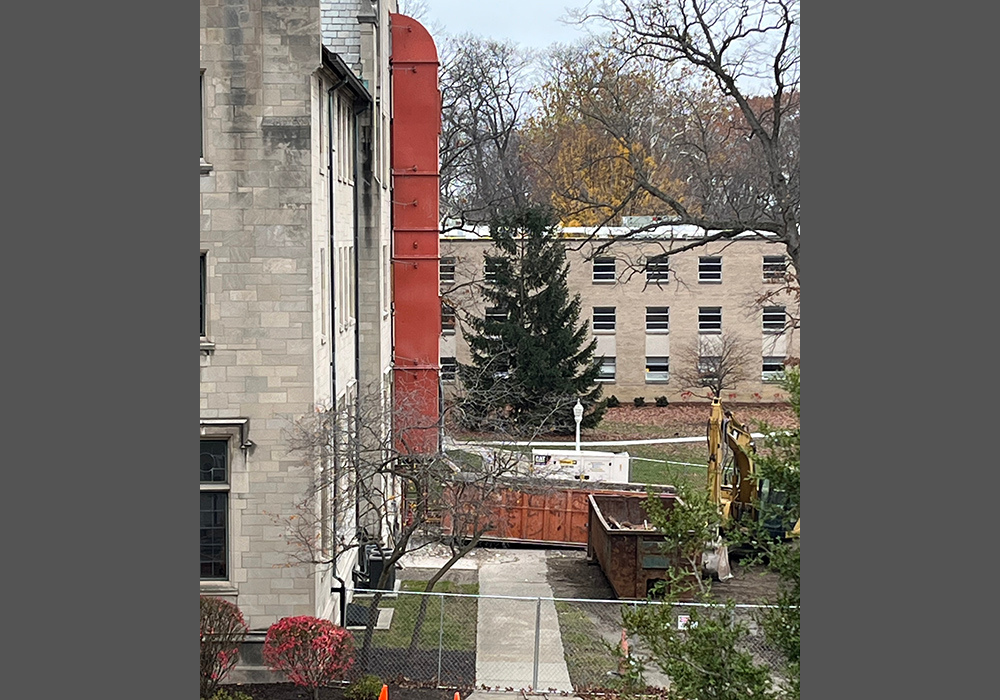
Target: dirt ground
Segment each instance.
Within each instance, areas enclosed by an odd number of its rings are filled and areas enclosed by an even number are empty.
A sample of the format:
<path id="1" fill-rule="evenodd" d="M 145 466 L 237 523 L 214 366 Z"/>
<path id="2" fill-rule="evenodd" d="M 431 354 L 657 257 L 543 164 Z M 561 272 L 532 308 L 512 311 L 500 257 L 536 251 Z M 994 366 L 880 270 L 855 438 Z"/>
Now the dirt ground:
<path id="1" fill-rule="evenodd" d="M 710 406 L 706 401 L 673 403 L 665 407 L 658 407 L 651 403 L 640 408 L 624 402 L 618 407 L 607 409 L 601 423 L 595 428 L 581 430 L 581 440 L 588 441 L 642 439 L 653 437 L 680 437 L 701 436 L 705 435 Z M 791 405 L 784 403 L 745 403 L 725 402 L 725 408 L 732 410 L 738 420 L 755 430 L 760 423 L 765 423 L 775 428 L 791 428 L 797 424 Z M 504 439 L 502 435 L 473 434 L 462 430 L 450 421 L 447 426 L 448 435 L 458 439 Z"/>
<path id="2" fill-rule="evenodd" d="M 614 592 L 599 565 L 587 563 L 584 550 L 549 550 L 547 562 L 548 568 L 547 580 L 553 591 L 553 597 L 612 600 L 616 599 Z M 746 567 L 733 563 L 733 578 L 726 581 L 713 581 L 711 588 L 712 599 L 723 601 L 730 599 L 738 603 L 759 604 L 773 601 L 777 593 L 778 580 L 775 574 L 760 566 Z"/>
<path id="3" fill-rule="evenodd" d="M 644 430 L 637 434 L 635 427 L 659 429 L 660 437 L 676 437 L 701 436 L 705 434 L 709 413 L 709 405 L 704 402 L 684 402 L 662 407 L 648 405 L 640 408 L 627 404 L 608 409 L 599 425 L 595 429 L 582 431 L 581 440 L 621 440 L 652 437 Z M 724 403 L 724 408 L 732 410 L 736 419 L 754 429 L 762 422 L 776 428 L 790 428 L 796 426 L 795 417 L 790 405 L 786 403 Z"/>

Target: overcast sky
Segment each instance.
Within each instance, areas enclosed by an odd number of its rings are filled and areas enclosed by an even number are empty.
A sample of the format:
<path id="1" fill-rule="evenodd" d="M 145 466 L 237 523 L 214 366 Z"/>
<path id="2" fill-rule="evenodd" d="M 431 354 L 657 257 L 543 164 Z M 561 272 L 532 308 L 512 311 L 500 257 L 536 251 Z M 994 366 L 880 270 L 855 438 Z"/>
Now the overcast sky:
<path id="1" fill-rule="evenodd" d="M 567 8 L 582 8 L 587 4 L 586 0 L 423 0 L 426 11 L 421 21 L 433 35 L 442 31 L 450 35 L 467 33 L 503 40 L 510 40 L 528 48 L 542 49 L 555 42 L 569 43 L 586 35 L 578 26 L 559 22 L 567 14 Z"/>

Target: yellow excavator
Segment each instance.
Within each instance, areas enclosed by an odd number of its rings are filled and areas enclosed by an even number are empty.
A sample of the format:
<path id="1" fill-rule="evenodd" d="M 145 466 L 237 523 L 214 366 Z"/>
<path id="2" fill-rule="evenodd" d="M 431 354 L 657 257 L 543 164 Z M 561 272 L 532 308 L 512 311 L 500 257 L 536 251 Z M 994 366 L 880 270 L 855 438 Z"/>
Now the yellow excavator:
<path id="1" fill-rule="evenodd" d="M 753 461 L 756 446 L 750 431 L 734 417 L 731 411 L 724 409 L 719 398 L 714 398 L 712 404 L 708 427 L 709 460 L 708 465 L 708 488 L 711 501 L 721 509 L 723 527 L 734 519 L 750 518 L 756 520 L 760 517 L 760 504 L 779 503 L 782 496 L 770 490 L 766 480 L 761 481 L 756 478 Z M 800 521 L 794 527 L 786 536 L 797 536 L 800 532 Z M 725 461 L 727 451 L 731 456 L 731 461 Z"/>
<path id="2" fill-rule="evenodd" d="M 710 500 L 720 508 L 723 529 L 735 520 L 747 518 L 757 521 L 761 513 L 761 504 L 780 503 L 784 495 L 770 490 L 769 484 L 756 478 L 753 461 L 756 448 L 754 440 L 749 430 L 734 417 L 731 411 L 724 409 L 719 398 L 713 398 L 707 434 L 709 451 L 708 468 L 708 489 Z M 729 577 L 728 553 L 721 539 L 705 556 L 705 568 L 723 580 Z M 786 537 L 797 537 L 800 533 L 800 521 L 789 532 L 784 533 Z M 772 534 L 780 534 L 780 522 L 776 522 L 777 532 Z M 732 458 L 727 460 L 727 452 Z"/>

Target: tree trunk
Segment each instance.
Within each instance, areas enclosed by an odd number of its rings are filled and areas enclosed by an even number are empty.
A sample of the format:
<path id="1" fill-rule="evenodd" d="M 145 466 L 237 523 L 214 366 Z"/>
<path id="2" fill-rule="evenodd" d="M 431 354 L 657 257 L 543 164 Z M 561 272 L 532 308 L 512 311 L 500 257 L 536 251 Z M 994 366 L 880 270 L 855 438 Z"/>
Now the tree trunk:
<path id="1" fill-rule="evenodd" d="M 454 565 L 460 559 L 477 545 L 480 537 L 476 536 L 456 552 L 428 581 L 423 592 L 428 593 L 432 592 L 437 583 Z M 423 594 L 408 651 L 408 655 L 412 657 L 419 645 L 419 640 L 426 617 L 428 603 L 430 596 Z"/>
<path id="2" fill-rule="evenodd" d="M 362 647 L 357 658 L 357 666 L 363 672 L 368 672 L 370 669 L 370 653 L 374 630 L 378 617 L 378 606 L 384 593 L 380 591 L 375 593 L 369 608 L 368 618 L 366 622 Z"/>

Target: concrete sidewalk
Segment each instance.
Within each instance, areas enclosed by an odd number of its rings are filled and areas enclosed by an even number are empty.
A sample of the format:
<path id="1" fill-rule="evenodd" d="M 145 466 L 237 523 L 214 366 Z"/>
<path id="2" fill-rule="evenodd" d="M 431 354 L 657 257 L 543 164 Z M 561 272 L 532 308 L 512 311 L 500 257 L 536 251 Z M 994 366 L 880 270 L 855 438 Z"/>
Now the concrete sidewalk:
<path id="1" fill-rule="evenodd" d="M 479 600 L 476 665 L 476 685 L 503 691 L 528 689 L 533 682 L 536 638 L 536 616 L 540 615 L 539 660 L 536 692 L 573 692 L 568 673 L 555 606 L 551 600 L 515 600 L 486 597 Z M 552 597 L 552 591 L 546 580 L 546 552 L 542 550 L 506 550 L 501 560 L 480 562 L 479 571 L 479 591 L 482 596 L 502 596 L 531 598 Z"/>

